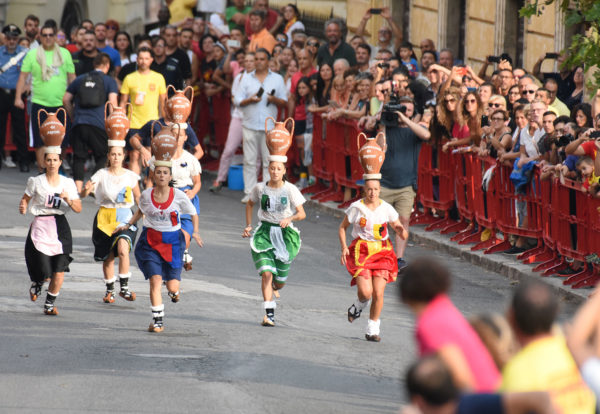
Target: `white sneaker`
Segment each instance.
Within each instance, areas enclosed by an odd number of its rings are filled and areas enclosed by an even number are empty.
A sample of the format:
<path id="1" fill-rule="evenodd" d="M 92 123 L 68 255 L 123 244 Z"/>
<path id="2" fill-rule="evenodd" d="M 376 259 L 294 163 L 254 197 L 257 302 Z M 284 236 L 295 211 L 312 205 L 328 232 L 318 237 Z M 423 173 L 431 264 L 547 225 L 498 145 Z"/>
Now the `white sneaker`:
<path id="1" fill-rule="evenodd" d="M 249 199 L 249 194 L 247 194 L 241 199 L 241 203 L 245 204 L 248 203 Z"/>
<path id="2" fill-rule="evenodd" d="M 16 164 L 13 161 L 11 156 L 7 156 L 5 160 L 4 161 L 4 165 L 9 168 L 16 168 Z"/>

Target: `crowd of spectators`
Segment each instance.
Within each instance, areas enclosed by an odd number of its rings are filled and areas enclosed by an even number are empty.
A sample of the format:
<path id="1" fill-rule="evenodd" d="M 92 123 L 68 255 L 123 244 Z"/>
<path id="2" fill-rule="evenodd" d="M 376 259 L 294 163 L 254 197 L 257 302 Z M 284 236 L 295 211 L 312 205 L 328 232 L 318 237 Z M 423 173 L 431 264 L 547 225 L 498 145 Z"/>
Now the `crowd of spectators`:
<path id="1" fill-rule="evenodd" d="M 268 117 L 281 120 L 290 117 L 295 120 L 294 146 L 290 154 L 289 177 L 303 188 L 317 181 L 312 168 L 312 136 L 315 116 L 327 121 L 346 120 L 373 137 L 378 129 L 386 132 L 388 149 L 382 171 L 381 197 L 395 207 L 407 229 L 416 194 L 420 146 L 435 145 L 443 152 L 468 150 L 518 169 L 537 164 L 543 179 L 559 177 L 582 181 L 582 190 L 599 197 L 600 175 L 595 174 L 597 150 L 600 146 L 600 100 L 584 103 L 583 68 L 564 65 L 565 53 L 543 53 L 532 69 L 514 66 L 515 55 L 488 56 L 478 72 L 456 59 L 451 49 L 438 49 L 430 38 L 417 44 L 404 39 L 388 8 L 367 10 L 352 36 L 342 19 L 332 18 L 325 23 L 321 37 L 308 35 L 297 6 L 291 3 L 276 11 L 265 0 L 257 0 L 249 7 L 244 0 L 234 0 L 223 12 L 194 17 L 187 2 L 174 1 L 158 11 L 158 27 L 146 34 L 133 36 L 112 19 L 105 22 L 82 21 L 67 33 L 54 22 L 29 15 L 21 28 L 12 23 L 4 27 L 0 57 L 0 146 L 5 147 L 8 114 L 11 119 L 11 138 L 16 150 L 2 152 L 2 165 L 28 172 L 33 161 L 28 148 L 36 149 L 36 167 L 41 171 L 42 143 L 37 126 L 38 114 L 66 107 L 69 131 L 65 145 L 73 148 L 73 157 L 63 164 L 68 171 L 70 163 L 78 185 L 105 162 L 104 102 L 124 106 L 131 103 L 131 128 L 127 143 L 129 168 L 140 173 L 150 157 L 149 140 L 154 119 L 164 124 L 163 104 L 170 85 L 179 90 L 192 85 L 196 97 L 186 144 L 199 160 L 206 154 L 220 164 L 210 191 L 218 192 L 226 182 L 230 166 L 240 148 L 243 153 L 244 203 L 256 181 L 268 174 L 264 128 Z M 575 327 L 567 341 L 553 330 L 557 304 L 553 295 L 543 284 L 527 284 L 518 288 L 504 324 L 490 316 L 468 323 L 447 297 L 451 275 L 436 263 L 415 261 L 407 266 L 402 277 L 401 298 L 418 317 L 416 332 L 421 358 L 408 372 L 406 383 L 413 408 L 422 412 L 497 412 L 494 407 L 504 407 L 504 412 L 551 412 L 553 406 L 563 412 L 594 412 L 594 397 L 583 381 L 598 395 L 598 360 L 588 342 L 594 341 L 600 295 L 596 295 L 575 319 Z M 101 72 L 102 104 L 89 105 L 90 91 L 83 90 L 95 70 Z M 384 22 L 372 44 L 365 37 L 367 22 L 378 13 Z M 518 254 L 528 248 L 528 239 L 519 236 L 506 254 Z M 406 241 L 396 238 L 395 249 L 402 268 Z M 222 143 L 215 138 L 220 120 L 226 127 Z M 585 264 L 574 262 L 562 274 L 576 273 Z M 541 72 L 543 62 L 550 60 L 556 72 Z M 487 392 L 479 399 L 463 392 Z M 528 219 L 520 214 L 521 226 Z M 515 340 L 504 341 L 504 333 Z"/>

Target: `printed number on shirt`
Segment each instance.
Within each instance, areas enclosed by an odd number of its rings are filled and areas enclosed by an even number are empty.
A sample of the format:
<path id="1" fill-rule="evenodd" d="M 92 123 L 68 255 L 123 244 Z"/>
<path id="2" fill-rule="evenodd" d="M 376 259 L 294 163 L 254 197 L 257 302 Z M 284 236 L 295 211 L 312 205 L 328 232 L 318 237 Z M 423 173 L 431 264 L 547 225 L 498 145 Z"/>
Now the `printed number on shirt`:
<path id="1" fill-rule="evenodd" d="M 279 199 L 270 197 L 269 195 L 263 194 L 261 198 L 261 209 L 269 212 L 284 211 L 288 204 L 288 200 L 287 196 L 283 196 Z"/>
<path id="2" fill-rule="evenodd" d="M 60 198 L 60 194 L 54 193 L 56 194 L 49 194 L 46 199 L 45 206 L 45 207 L 58 209 L 61 205 L 62 199 Z"/>

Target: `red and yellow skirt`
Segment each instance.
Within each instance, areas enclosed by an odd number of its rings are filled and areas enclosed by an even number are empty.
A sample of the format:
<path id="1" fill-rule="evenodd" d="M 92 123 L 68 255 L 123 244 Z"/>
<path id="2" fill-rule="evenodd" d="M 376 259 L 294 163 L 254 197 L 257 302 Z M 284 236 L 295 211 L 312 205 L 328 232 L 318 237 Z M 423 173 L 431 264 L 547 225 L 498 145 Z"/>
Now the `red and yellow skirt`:
<path id="1" fill-rule="evenodd" d="M 351 286 L 355 286 L 357 277 L 363 277 L 367 279 L 374 277 L 382 277 L 389 283 L 396 280 L 398 272 L 397 258 L 394 252 L 393 246 L 390 240 L 366 241 L 358 238 L 353 240 L 349 248 L 349 254 L 346 258 L 346 268 L 352 277 Z"/>

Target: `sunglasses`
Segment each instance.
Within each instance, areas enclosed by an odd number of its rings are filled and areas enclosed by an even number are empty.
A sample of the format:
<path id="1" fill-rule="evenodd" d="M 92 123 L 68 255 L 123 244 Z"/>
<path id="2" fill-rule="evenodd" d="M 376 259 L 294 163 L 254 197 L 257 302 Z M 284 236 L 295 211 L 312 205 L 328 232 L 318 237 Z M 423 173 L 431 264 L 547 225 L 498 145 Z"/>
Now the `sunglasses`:
<path id="1" fill-rule="evenodd" d="M 465 100 L 465 102 L 470 104 L 478 102 L 474 99 L 468 99 L 470 100 Z"/>
<path id="2" fill-rule="evenodd" d="M 45 38 L 49 38 L 54 37 L 54 34 L 41 34 L 40 36 Z"/>
<path id="3" fill-rule="evenodd" d="M 452 99 L 454 98 L 450 99 L 445 99 L 444 102 L 447 103 L 452 103 L 456 102 L 456 99 Z"/>
<path id="4" fill-rule="evenodd" d="M 106 25 L 107 29 L 113 30 L 117 30 L 118 28 L 115 26 L 107 26 Z"/>
<path id="5" fill-rule="evenodd" d="M 526 94 L 535 94 L 536 91 L 534 90 L 524 90 L 523 93 Z"/>
<path id="6" fill-rule="evenodd" d="M 277 41 L 280 42 L 285 42 L 286 40 L 285 38 L 281 37 L 277 38 Z"/>
<path id="7" fill-rule="evenodd" d="M 501 107 L 501 104 L 497 103 L 490 103 L 489 105 L 490 107 L 499 108 Z"/>
<path id="8" fill-rule="evenodd" d="M 307 44 L 308 46 L 317 47 L 319 46 L 319 43 L 317 42 L 308 42 Z"/>

